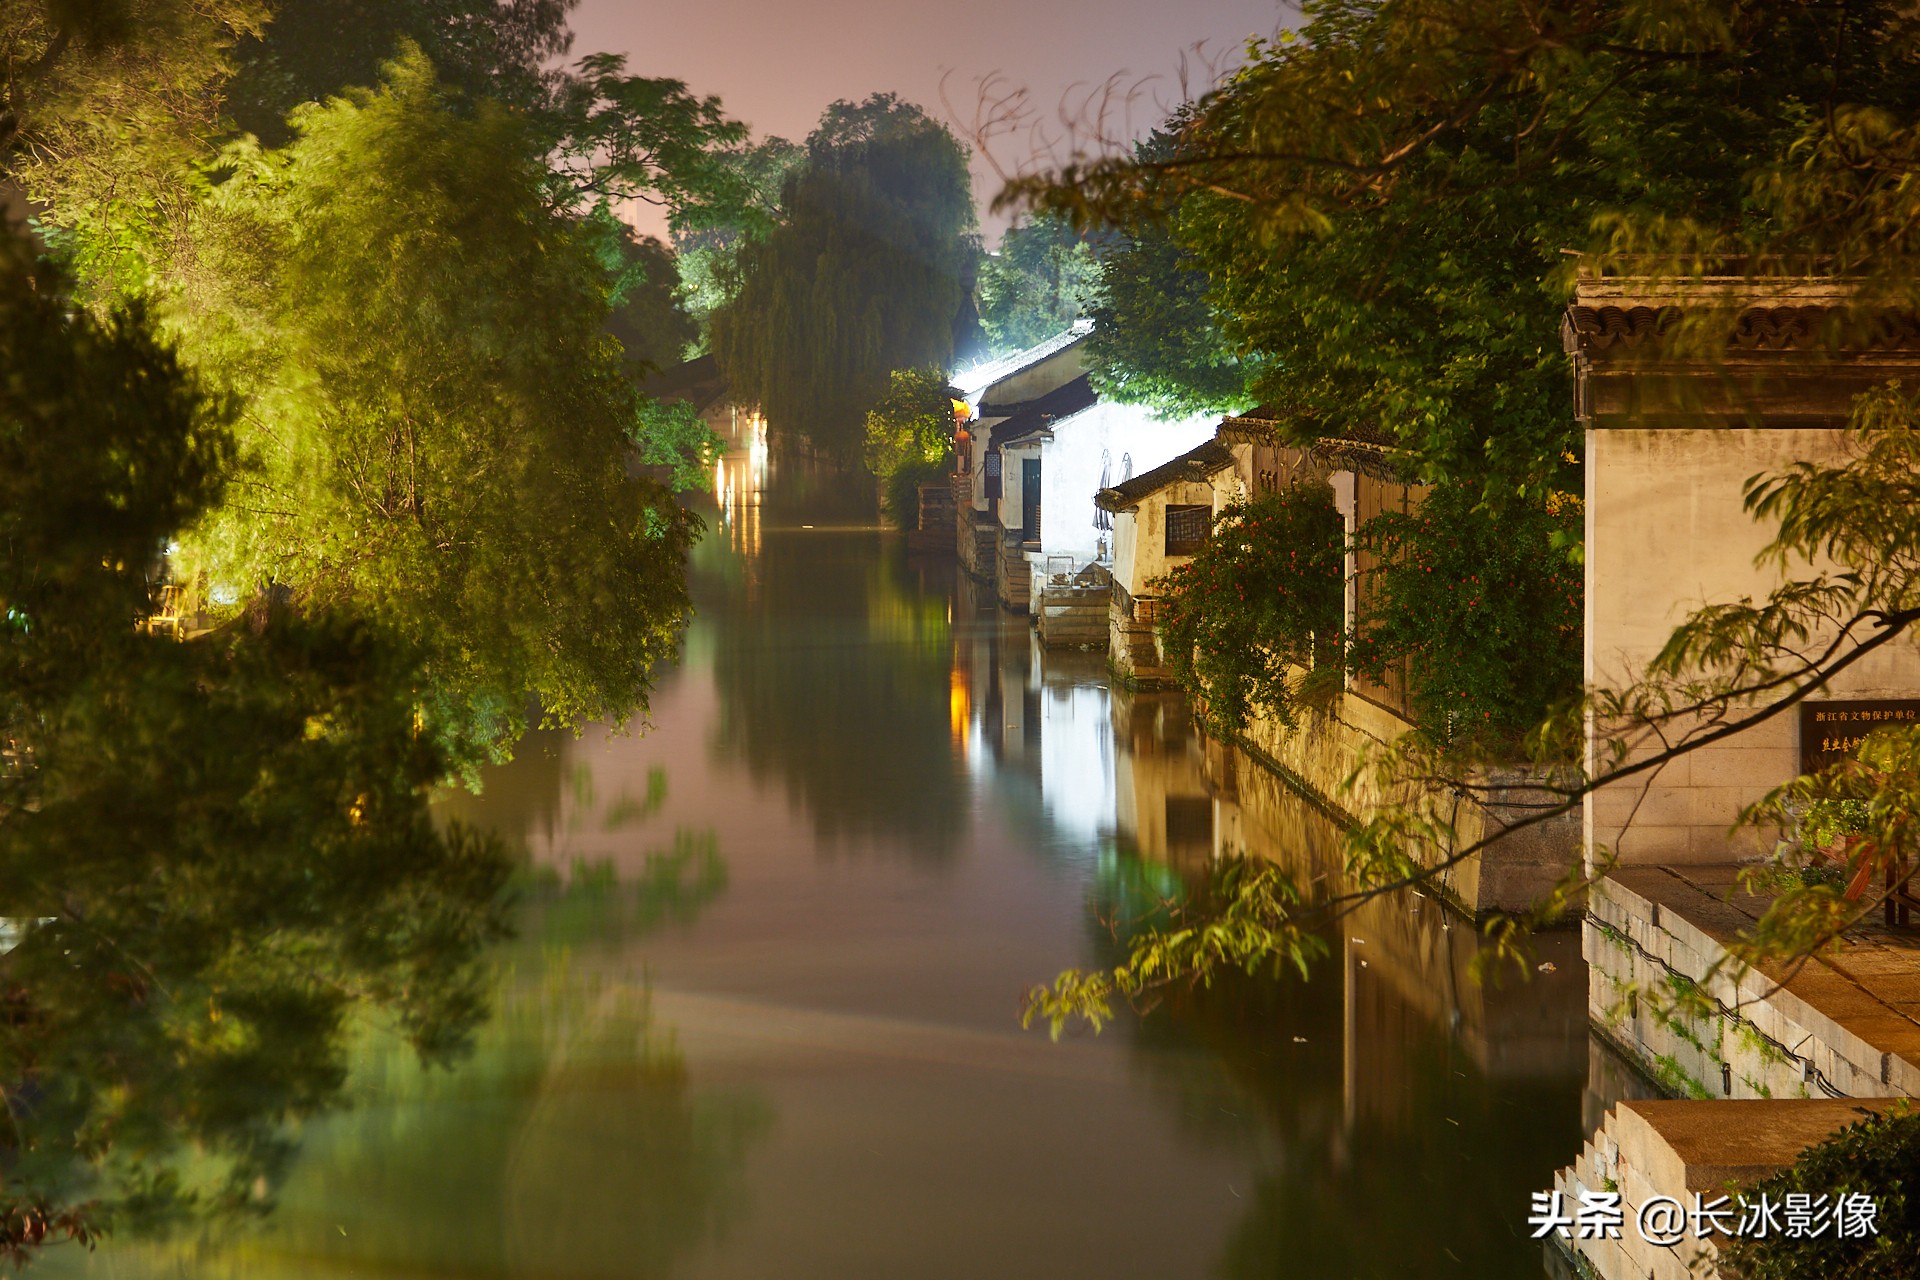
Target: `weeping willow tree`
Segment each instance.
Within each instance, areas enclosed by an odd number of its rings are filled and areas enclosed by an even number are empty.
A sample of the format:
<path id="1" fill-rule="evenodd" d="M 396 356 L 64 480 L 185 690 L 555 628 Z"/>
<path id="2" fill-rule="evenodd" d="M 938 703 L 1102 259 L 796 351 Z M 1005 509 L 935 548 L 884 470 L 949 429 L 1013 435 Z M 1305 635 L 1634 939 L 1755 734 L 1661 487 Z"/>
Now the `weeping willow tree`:
<path id="1" fill-rule="evenodd" d="M 803 439 L 821 454 L 849 464 L 860 459 L 866 413 L 885 395 L 892 370 L 950 366 L 957 344 L 970 342 L 975 322 L 971 299 L 978 249 L 966 151 L 947 129 L 889 93 L 856 104 L 840 102 L 829 108 L 808 141 L 806 161 L 786 179 L 779 222 L 763 242 L 745 246 L 734 266 L 734 298 L 713 316 L 713 349 L 737 393 L 760 403 L 778 439 Z"/>

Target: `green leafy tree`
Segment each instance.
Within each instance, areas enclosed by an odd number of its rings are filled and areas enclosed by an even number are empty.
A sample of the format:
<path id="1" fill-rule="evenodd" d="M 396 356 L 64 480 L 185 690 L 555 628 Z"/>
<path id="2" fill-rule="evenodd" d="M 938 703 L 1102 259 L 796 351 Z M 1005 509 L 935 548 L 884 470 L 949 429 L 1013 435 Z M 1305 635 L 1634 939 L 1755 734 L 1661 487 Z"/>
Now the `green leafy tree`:
<path id="1" fill-rule="evenodd" d="M 1181 209 L 1126 212 L 1103 252 L 1101 280 L 1092 314 L 1096 322 L 1088 347 L 1092 380 L 1103 396 L 1123 402 L 1149 405 L 1173 416 L 1241 408 L 1251 403 L 1248 384 L 1256 369 L 1239 358 L 1209 297 L 1211 265 L 1181 233 Z M 1192 109 L 1183 109 L 1136 147 L 1134 155 L 1142 164 L 1179 154 L 1181 128 L 1192 124 Z"/>
<path id="2" fill-rule="evenodd" d="M 1091 379 L 1102 395 L 1119 402 L 1149 405 L 1171 416 L 1239 409 L 1249 404 L 1248 383 L 1250 371 L 1233 353 L 1208 301 L 1209 280 L 1200 258 L 1165 227 L 1140 222 L 1103 254 L 1100 282 L 1091 314 L 1096 322 L 1087 344 Z"/>
<path id="3" fill-rule="evenodd" d="M 615 209 L 637 201 L 664 210 L 676 226 L 695 227 L 732 218 L 751 201 L 752 191 L 732 155 L 746 142 L 747 127 L 725 115 L 718 97 L 692 95 L 682 80 L 628 76 L 622 55 L 599 53 L 583 58 L 558 86 L 551 107 L 532 116 L 552 143 L 548 161 L 555 203 L 569 209 Z"/>
<path id="4" fill-rule="evenodd" d="M 867 414 L 864 459 L 869 470 L 882 482 L 885 506 L 900 528 L 917 528 L 919 516 L 919 484 L 943 480 L 952 443 L 954 408 L 944 375 L 937 369 L 895 370 L 884 398 Z"/>
<path id="5" fill-rule="evenodd" d="M 440 1062 L 459 1052 L 483 1010 L 475 958 L 500 933 L 507 857 L 495 842 L 434 824 L 426 796 L 449 762 L 418 728 L 417 670 L 404 649 L 361 621 L 262 607 L 242 624 L 186 644 L 152 632 L 153 569 L 167 538 L 217 502 L 233 453 L 226 407 L 205 397 L 136 309 L 97 319 L 73 307 L 63 282 L 10 238 L 0 259 L 0 387 L 0 677 L 0 865 L 14 927 L 0 975 L 0 1072 L 11 1100 L 0 1142 L 9 1169 L 0 1205 L 0 1253 L 20 1265 L 42 1244 L 257 1209 L 269 1203 L 292 1146 L 288 1125 L 335 1103 L 345 1071 L 347 1018 L 358 1008 L 380 1009 L 423 1057 Z"/>
<path id="6" fill-rule="evenodd" d="M 733 299 L 713 317 L 714 350 L 737 393 L 758 403 L 780 439 L 808 441 L 817 451 L 848 464 L 858 460 L 865 414 L 884 394 L 894 369 L 948 366 L 970 313 L 977 245 L 965 151 L 947 129 L 889 93 L 858 103 L 835 103 L 809 138 L 806 163 L 787 179 L 779 223 L 762 243 L 745 245 L 737 258 L 738 286 Z"/>
<path id="7" fill-rule="evenodd" d="M 288 118 L 296 107 L 378 85 L 383 65 L 409 42 L 423 51 L 449 85 L 526 109 L 546 107 L 565 77 L 550 67 L 572 44 L 566 18 L 578 0 L 415 0 L 402 4 L 369 4 L 343 0 L 273 0 L 270 22 L 241 40 L 233 52 L 234 74 L 226 86 L 227 108 L 236 126 L 270 146 L 282 145 L 295 135 Z"/>
<path id="8" fill-rule="evenodd" d="M 435 724 L 477 746 L 517 737 L 531 693 L 553 721 L 625 716 L 645 707 L 650 665 L 673 652 L 686 603 L 682 561 L 696 525 L 665 490 L 624 473 L 641 406 L 606 324 L 605 274 L 587 234 L 547 204 L 547 172 L 536 135 L 503 106 L 452 96 L 417 52 L 392 63 L 387 85 L 299 113 L 300 139 L 276 153 L 241 144 L 228 153 L 233 175 L 209 193 L 172 281 L 169 315 L 188 355 L 247 400 L 240 439 L 250 463 L 221 507 L 185 543 L 182 563 L 206 582 L 216 605 L 275 586 L 309 609 L 350 603 L 373 612 L 427 654 Z"/>
<path id="9" fill-rule="evenodd" d="M 885 479 L 905 466 L 940 462 L 951 449 L 954 409 L 945 378 L 938 369 L 895 370 L 890 377 L 887 393 L 867 415 L 864 458 L 873 475 Z"/>
<path id="10" fill-rule="evenodd" d="M 188 201 L 188 166 L 207 157 L 220 122 L 221 92 L 237 41 L 260 30 L 267 11 L 261 0 L 9 0 L 0 6 L 0 174 L 17 183 L 33 200 L 56 208 L 61 226 L 87 230 L 88 276 L 80 284 L 93 293 L 146 287 L 149 242 L 162 235 L 168 217 Z"/>
<path id="11" fill-rule="evenodd" d="M 655 237 L 640 237 L 625 223 L 602 211 L 589 220 L 601 237 L 599 254 L 613 281 L 608 289 L 608 328 L 620 341 L 630 370 L 637 379 L 677 365 L 698 336 L 698 323 L 683 305 L 679 289 L 679 270 L 673 253 Z"/>
<path id="12" fill-rule="evenodd" d="M 0 235 L 0 382 L 0 633 L 0 731 L 24 725 L 40 699 L 57 699 L 92 672 L 118 664 L 138 622 L 150 612 L 153 578 L 167 539 L 220 498 L 234 457 L 230 406 L 204 396 L 167 347 L 156 339 L 142 309 L 133 306 L 98 318 L 73 308 L 64 277 L 46 263 L 35 264 L 17 234 Z"/>
<path id="13" fill-rule="evenodd" d="M 700 329 L 698 344 L 703 351 L 711 345 L 711 315 L 730 299 L 739 286 L 738 255 L 748 245 L 764 241 L 778 221 L 781 197 L 788 177 L 805 162 L 806 148 L 774 135 L 756 143 L 739 145 L 720 153 L 719 159 L 733 170 L 739 203 L 730 210 L 707 206 L 696 224 L 676 226 L 672 235 L 680 274 L 683 304 Z"/>
<path id="14" fill-rule="evenodd" d="M 1349 659 L 1355 669 L 1380 682 L 1403 664 L 1415 723 L 1439 740 L 1462 748 L 1518 751 L 1520 739 L 1556 706 L 1579 695 L 1583 671 L 1581 568 L 1570 562 L 1560 545 L 1579 534 L 1579 501 L 1562 495 L 1550 505 L 1510 502 L 1493 516 L 1466 485 L 1436 487 L 1412 513 L 1388 512 L 1363 527 L 1358 541 L 1378 558 L 1364 579 L 1366 591 Z"/>
<path id="15" fill-rule="evenodd" d="M 714 464 L 725 452 L 725 441 L 707 425 L 690 404 L 683 401 L 668 403 L 649 400 L 641 404 L 636 435 L 640 461 L 643 465 L 671 468 L 667 483 L 676 492 L 712 489 Z"/>
<path id="16" fill-rule="evenodd" d="M 1067 221 L 1057 216 L 1043 215 L 1018 221 L 1005 232 L 999 251 L 983 259 L 979 270 L 980 324 L 989 350 L 997 356 L 1027 349 L 1070 327 L 1075 321 L 1092 313 L 1100 284 L 1101 265 L 1094 241 L 1074 231 Z"/>
<path id="17" fill-rule="evenodd" d="M 1342 522 L 1326 485 L 1308 482 L 1224 511 L 1192 560 L 1174 569 L 1160 584 L 1166 596 L 1159 637 L 1177 681 L 1222 725 L 1239 729 L 1255 713 L 1274 715 L 1284 724 L 1294 724 L 1301 701 L 1338 691 L 1342 678 L 1345 542 Z"/>
<path id="18" fill-rule="evenodd" d="M 1867 1114 L 1803 1153 L 1791 1167 L 1744 1190 L 1750 1203 L 1766 1195 L 1776 1206 L 1795 1194 L 1836 1202 L 1843 1196 L 1865 1196 L 1876 1208 L 1871 1234 L 1841 1238 L 1834 1231 L 1803 1239 L 1774 1233 L 1769 1239 L 1730 1239 L 1722 1255 L 1748 1280 L 1810 1280 L 1815 1277 L 1846 1277 L 1850 1280 L 1898 1280 L 1912 1273 L 1914 1256 L 1920 1252 L 1920 1200 L 1911 1187 L 1914 1151 L 1920 1150 L 1920 1115 L 1903 1099 L 1882 1115 Z"/>
<path id="19" fill-rule="evenodd" d="M 1169 222 L 1214 281 L 1210 299 L 1230 344 L 1262 361 L 1253 391 L 1313 434 L 1350 429 L 1391 432 L 1428 474 L 1485 483 L 1491 500 L 1519 488 L 1561 488 L 1565 455 L 1578 452 L 1561 356 L 1553 337 L 1570 282 L 1565 250 L 1669 253 L 1682 275 L 1697 271 L 1703 253 L 1790 249 L 1789 225 L 1803 227 L 1828 249 L 1855 231 L 1857 249 L 1876 241 L 1860 218 L 1879 217 L 1882 232 L 1899 225 L 1866 193 L 1893 194 L 1882 164 L 1843 169 L 1844 153 L 1914 103 L 1913 20 L 1896 6 L 1754 5 L 1728 0 L 1690 0 L 1654 8 L 1629 2 L 1473 5 L 1333 0 L 1306 6 L 1304 27 L 1264 46 L 1224 89 L 1172 123 L 1165 151 L 1090 159 L 1021 181 L 1002 196 L 1088 217 Z M 1817 188 L 1836 197 L 1834 209 L 1814 209 Z"/>

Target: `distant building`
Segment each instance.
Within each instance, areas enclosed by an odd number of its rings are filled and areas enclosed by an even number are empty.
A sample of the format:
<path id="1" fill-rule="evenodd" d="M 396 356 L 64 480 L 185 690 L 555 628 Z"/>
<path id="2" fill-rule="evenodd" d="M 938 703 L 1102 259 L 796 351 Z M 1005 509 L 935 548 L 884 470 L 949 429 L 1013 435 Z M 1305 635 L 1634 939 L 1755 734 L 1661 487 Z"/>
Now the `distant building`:
<path id="1" fill-rule="evenodd" d="M 1110 657 L 1116 669 L 1139 684 L 1150 687 L 1167 682 L 1168 672 L 1156 639 L 1161 577 L 1190 561 L 1210 534 L 1213 518 L 1240 494 L 1233 449 L 1217 438 L 1203 442 L 1173 460 L 1099 492 L 1095 502 L 1112 517 L 1112 577 L 1108 614 Z"/>
<path id="2" fill-rule="evenodd" d="M 1093 630 L 1103 632 L 1105 577 L 1112 556 L 1111 521 L 1094 500 L 1100 491 L 1136 469 L 1153 469 L 1211 437 L 1217 419 L 1211 414 L 1162 421 L 1147 407 L 1096 400 L 1090 387 L 1078 381 L 993 429 L 990 452 L 999 454 L 1003 481 L 995 510 L 1000 524 L 999 598 L 1010 610 L 1030 612 L 1040 619 L 1044 638 L 1054 643 L 1102 643 L 1105 635 L 1067 639 L 1049 625 L 1048 604 L 1056 610 L 1050 621 L 1061 623 L 1069 613 L 1091 607 Z M 1097 587 L 1103 597 L 1090 605 L 1078 597 Z"/>
<path id="3" fill-rule="evenodd" d="M 1084 343 L 1092 328 L 1091 321 L 1083 321 L 1033 347 L 954 375 L 952 383 L 973 409 L 972 418 L 956 432 L 954 487 L 957 550 L 962 568 L 980 580 L 995 581 L 999 571 L 1001 525 L 994 508 L 1007 487 L 1003 457 L 993 450 L 996 428 L 1014 418 L 1033 413 L 1065 413 L 1078 395 L 1091 404 L 1091 390 L 1085 386 Z M 1043 405 L 1039 402 L 1076 382 L 1080 388 Z"/>

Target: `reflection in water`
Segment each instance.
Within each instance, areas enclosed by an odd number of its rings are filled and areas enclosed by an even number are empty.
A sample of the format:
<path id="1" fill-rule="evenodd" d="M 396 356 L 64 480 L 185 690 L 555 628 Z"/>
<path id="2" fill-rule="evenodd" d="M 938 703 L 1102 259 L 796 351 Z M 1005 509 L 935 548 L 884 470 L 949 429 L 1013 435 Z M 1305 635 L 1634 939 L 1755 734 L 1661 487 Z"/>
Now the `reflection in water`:
<path id="1" fill-rule="evenodd" d="M 356 623 L 272 616 L 256 627 L 183 645 L 165 640 L 134 646 L 51 705 L 15 722 L 23 749 L 0 762 L 0 874 L 10 914 L 33 922 L 0 961 L 0 1081 L 7 1109 L 0 1140 L 10 1247 L 89 1228 L 134 1236 L 259 1212 L 270 1205 L 294 1151 L 294 1128 L 338 1102 L 354 1025 L 375 1015 L 416 1053 L 439 1063 L 456 1058 L 485 1010 L 479 952 L 505 931 L 500 893 L 510 865 L 498 843 L 458 827 L 435 831 L 422 797 L 446 762 L 416 735 L 408 666 Z"/>
<path id="2" fill-rule="evenodd" d="M 1584 968 L 1576 934 L 1543 936 L 1538 957 L 1549 966 L 1532 980 L 1481 986 L 1468 973 L 1482 942 L 1473 927 L 1422 894 L 1404 893 L 1374 900 L 1340 922 L 1326 961 L 1305 982 L 1238 977 L 1174 997 L 1137 1027 L 1142 1071 L 1176 1100 L 1182 1120 L 1197 1133 L 1248 1152 L 1258 1171 L 1240 1191 L 1249 1204 L 1224 1246 L 1218 1273 L 1231 1277 L 1464 1275 L 1538 1277 L 1540 1252 L 1521 1224 L 1530 1198 L 1583 1138 L 1579 1101 L 1588 1063 Z M 1150 919 L 1155 904 L 1204 884 L 1213 859 L 1243 851 L 1276 862 L 1319 897 L 1340 886 L 1337 830 L 1322 813 L 1238 752 L 1193 734 L 1175 695 L 1119 696 L 1115 708 L 1125 864 L 1096 881 L 1095 916 L 1118 923 Z M 1100 941 L 1108 964 L 1122 958 L 1122 939 L 1106 931 Z M 1204 1058 L 1167 1052 L 1196 1042 L 1207 1049 Z"/>
<path id="3" fill-rule="evenodd" d="M 256 1229 L 184 1244 L 112 1251 L 113 1274 L 230 1276 L 425 1273 L 485 1276 L 652 1277 L 670 1275 L 677 1259 L 721 1234 L 743 1207 L 742 1162 L 771 1124 L 771 1112 L 750 1091 L 697 1088 L 674 1035 L 657 1021 L 647 983 L 621 971 L 620 948 L 668 922 L 688 923 L 725 888 L 725 870 L 710 836 L 681 832 L 666 849 L 648 855 L 638 880 L 621 880 L 606 864 L 582 863 L 568 877 L 536 872 L 523 890 L 522 940 L 496 958 L 493 1002 L 497 1011 L 466 1060 L 453 1070 L 425 1069 L 392 1035 L 366 1030 L 347 1089 L 353 1108 L 305 1127 L 297 1169 L 281 1192 L 276 1212 Z M 83 1260 L 55 1254 L 51 1274 Z"/>
<path id="4" fill-rule="evenodd" d="M 1539 1276 L 1524 1224 L 1529 1195 L 1577 1150 L 1587 1047 L 1583 966 L 1571 934 L 1542 941 L 1554 971 L 1492 989 L 1468 981 L 1474 930 L 1417 894 L 1378 902 L 1343 923 L 1308 981 L 1232 979 L 1060 1044 L 1016 1030 L 1020 987 L 1067 966 L 1111 963 L 1121 945 L 1102 922 L 1140 920 L 1243 850 L 1280 862 L 1320 896 L 1339 883 L 1335 829 L 1268 774 L 1195 733 L 1179 696 L 1110 690 L 1098 656 L 1044 653 L 971 582 L 905 560 L 894 540 L 765 504 L 767 471 L 748 446 L 723 462 L 716 530 L 694 555 L 695 619 L 678 670 L 660 676 L 650 734 L 537 735 L 473 797 L 445 805 L 524 851 L 520 940 L 495 955 L 493 1003 L 473 1057 L 449 1071 L 423 1071 L 385 1035 L 362 1031 L 346 1091 L 356 1109 L 306 1119 L 272 1218 L 237 1237 L 49 1256 L 53 1274 L 258 1276 L 399 1275 L 953 1278 Z M 849 844 L 887 856 L 832 857 Z M 28 894 L 10 914 L 45 910 Z"/>
<path id="5" fill-rule="evenodd" d="M 962 825 L 965 787 L 951 750 L 951 632 L 948 600 L 921 587 L 895 557 L 876 557 L 872 534 L 790 530 L 766 534 L 750 588 L 736 579 L 713 584 L 705 575 L 696 584 L 696 605 L 724 613 L 729 624 L 713 639 L 712 671 L 720 702 L 714 749 L 743 762 L 756 780 L 777 780 L 811 816 L 824 843 L 879 842 L 913 857 L 941 857 L 952 850 Z M 722 598 L 701 597 L 717 585 Z"/>
<path id="6" fill-rule="evenodd" d="M 1196 1140 L 1235 1154 L 1247 1167 L 1233 1188 L 1237 1219 L 1218 1247 L 1215 1274 L 1233 1277 L 1540 1276 L 1540 1253 L 1523 1224 L 1530 1198 L 1579 1147 L 1589 1054 L 1584 966 L 1574 932 L 1539 938 L 1540 973 L 1482 986 L 1469 973 L 1482 942 L 1474 926 L 1418 892 L 1367 903 L 1328 936 L 1329 955 L 1306 980 L 1234 977 L 1207 989 L 1177 994 L 1131 1026 L 1137 1070 Z M 1072 655 L 1046 654 L 983 614 L 972 646 L 956 646 L 954 684 L 979 703 L 970 737 L 1001 772 L 1028 777 L 1041 798 L 1027 818 L 1047 826 L 1046 840 L 1082 843 L 1092 854 L 1086 918 L 1097 964 L 1119 962 L 1129 930 L 1165 917 L 1165 906 L 1203 888 L 1220 858 L 1247 853 L 1281 865 L 1316 899 L 1342 886 L 1338 828 L 1325 814 L 1240 753 L 1197 732 L 1182 694 L 1108 689 Z"/>

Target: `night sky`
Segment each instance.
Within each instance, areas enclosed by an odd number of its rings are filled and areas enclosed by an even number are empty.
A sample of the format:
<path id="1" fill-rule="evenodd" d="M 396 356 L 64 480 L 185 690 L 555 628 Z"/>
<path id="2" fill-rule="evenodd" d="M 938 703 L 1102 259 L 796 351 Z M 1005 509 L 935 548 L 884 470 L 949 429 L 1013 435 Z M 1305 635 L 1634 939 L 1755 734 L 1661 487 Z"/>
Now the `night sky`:
<path id="1" fill-rule="evenodd" d="M 982 79 L 996 75 L 1030 90 L 1032 103 L 1051 119 L 1064 98 L 1122 71 L 1128 85 L 1158 75 L 1141 93 L 1132 123 L 1137 134 L 1150 127 L 1178 97 L 1183 51 L 1195 83 L 1207 79 L 1206 64 L 1232 63 L 1249 35 L 1271 35 L 1292 10 L 1272 0 L 977 0 L 957 5 L 915 0 L 717 0 L 664 7 L 631 0 L 582 0 L 574 16 L 575 56 L 599 50 L 627 53 L 631 73 L 683 79 L 695 92 L 719 94 L 730 113 L 765 133 L 803 141 L 827 103 L 889 89 L 919 104 L 971 143 Z M 983 215 L 1000 181 L 987 157 L 975 154 L 974 183 L 990 244 L 1004 222 Z M 1024 138 L 1003 140 L 993 149 L 1004 165 L 1028 161 L 1033 146 Z"/>

